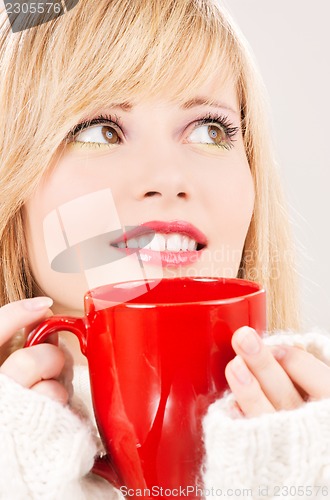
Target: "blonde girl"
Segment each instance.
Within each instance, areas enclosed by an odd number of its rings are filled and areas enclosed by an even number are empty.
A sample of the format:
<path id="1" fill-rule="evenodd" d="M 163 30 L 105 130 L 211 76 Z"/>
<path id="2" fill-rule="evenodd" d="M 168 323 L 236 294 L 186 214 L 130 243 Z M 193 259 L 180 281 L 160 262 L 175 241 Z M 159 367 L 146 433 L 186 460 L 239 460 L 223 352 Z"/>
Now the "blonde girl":
<path id="1" fill-rule="evenodd" d="M 305 497 L 318 486 L 327 488 L 330 462 L 328 431 L 330 379 L 328 339 L 322 335 L 279 334 L 279 330 L 297 330 L 299 324 L 293 254 L 285 209 L 267 130 L 262 87 L 245 44 L 225 10 L 214 0 L 100 0 L 82 0 L 67 14 L 36 27 L 12 33 L 5 11 L 0 18 L 0 107 L 3 127 L 0 142 L 0 277 L 0 342 L 2 346 L 0 432 L 4 447 L 0 459 L 3 475 L 0 491 L 4 498 L 113 498 L 121 493 L 89 472 L 98 449 L 90 422 L 77 407 L 77 396 L 89 402 L 85 383 L 76 382 L 87 371 L 75 345 L 63 334 L 63 342 L 75 361 L 74 399 L 69 388 L 68 361 L 60 347 L 48 344 L 22 350 L 21 328 L 28 332 L 50 313 L 82 313 L 83 281 L 75 275 L 54 272 L 47 259 L 42 224 L 45 216 L 62 203 L 109 184 L 120 219 L 126 224 L 145 223 L 151 210 L 165 223 L 182 219 L 202 230 L 206 241 L 194 266 L 169 265 L 169 260 L 163 262 L 163 276 L 200 275 L 238 276 L 258 281 L 267 288 L 269 332 L 278 332 L 263 342 L 254 331 L 244 328 L 235 333 L 232 344 L 238 356 L 225 369 L 231 392 L 210 407 L 204 422 L 205 454 L 203 473 L 205 488 L 223 490 L 249 488 L 255 498 L 275 498 L 287 485 L 302 486 Z"/>

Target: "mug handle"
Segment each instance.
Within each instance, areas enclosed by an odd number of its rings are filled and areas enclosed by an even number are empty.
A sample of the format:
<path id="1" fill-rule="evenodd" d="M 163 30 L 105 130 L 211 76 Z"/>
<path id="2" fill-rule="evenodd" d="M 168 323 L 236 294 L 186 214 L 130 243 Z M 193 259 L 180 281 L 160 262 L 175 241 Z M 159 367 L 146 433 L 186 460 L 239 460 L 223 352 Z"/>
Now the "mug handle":
<path id="1" fill-rule="evenodd" d="M 49 335 L 62 331 L 68 331 L 74 334 L 79 340 L 81 352 L 86 356 L 87 341 L 86 334 L 86 325 L 85 318 L 76 318 L 68 316 L 54 316 L 44 321 L 29 334 L 25 343 L 24 347 L 29 347 L 43 342 Z"/>
<path id="2" fill-rule="evenodd" d="M 86 356 L 87 342 L 87 338 L 86 334 L 87 330 L 86 318 L 76 318 L 68 316 L 54 316 L 44 321 L 29 334 L 25 343 L 24 347 L 30 347 L 42 343 L 49 335 L 63 331 L 68 331 L 74 334 L 79 340 L 81 352 Z M 108 481 L 113 485 L 118 488 L 120 487 L 121 483 L 109 457 L 106 454 L 105 456 L 96 458 L 95 463 L 93 467 L 92 472 L 100 476 Z"/>

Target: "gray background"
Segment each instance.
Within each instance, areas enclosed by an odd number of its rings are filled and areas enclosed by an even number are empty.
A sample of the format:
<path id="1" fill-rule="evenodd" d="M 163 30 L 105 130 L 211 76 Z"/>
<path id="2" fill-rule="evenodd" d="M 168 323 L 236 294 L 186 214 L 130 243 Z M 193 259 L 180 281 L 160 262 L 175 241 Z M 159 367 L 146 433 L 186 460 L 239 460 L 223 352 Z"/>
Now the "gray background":
<path id="1" fill-rule="evenodd" d="M 330 243 L 328 218 L 330 214 L 330 149 L 330 65 L 329 61 L 330 39 L 330 4 L 329 0 L 247 0 L 223 0 L 225 5 L 249 42 L 266 85 L 270 100 L 272 126 L 276 155 L 280 167 L 298 249 L 300 281 L 305 329 L 318 326 L 330 330 L 330 288 L 329 253 Z"/>
<path id="2" fill-rule="evenodd" d="M 280 166 L 299 254 L 298 264 L 299 268 L 305 328 L 320 326 L 330 331 L 330 289 L 328 217 L 330 213 L 330 166 L 328 149 L 330 142 L 330 100 L 328 96 L 330 89 L 329 49 L 330 45 L 330 7 L 329 0 L 247 0 L 222 0 L 249 41 L 266 84 L 270 100 L 272 126 L 277 158 Z"/>

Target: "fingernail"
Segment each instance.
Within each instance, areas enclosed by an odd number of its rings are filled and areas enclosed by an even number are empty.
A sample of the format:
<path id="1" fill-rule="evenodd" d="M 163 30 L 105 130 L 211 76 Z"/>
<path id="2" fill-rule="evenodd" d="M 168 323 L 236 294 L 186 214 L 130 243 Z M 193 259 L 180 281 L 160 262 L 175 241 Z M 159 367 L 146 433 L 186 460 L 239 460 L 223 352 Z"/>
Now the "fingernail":
<path id="1" fill-rule="evenodd" d="M 252 381 L 252 376 L 248 369 L 243 360 L 240 356 L 236 356 L 232 362 L 231 366 L 234 374 L 238 381 L 243 384 L 246 385 L 250 384 Z"/>
<path id="2" fill-rule="evenodd" d="M 261 344 L 260 340 L 257 334 L 252 329 L 248 328 L 244 328 L 239 330 L 236 337 L 237 342 L 243 351 L 247 354 L 255 354 L 259 352 Z"/>
<path id="3" fill-rule="evenodd" d="M 36 297 L 34 298 L 26 299 L 22 301 L 25 308 L 30 311 L 41 311 L 41 310 L 50 308 L 53 304 L 53 300 L 51 298 L 47 297 Z"/>
<path id="4" fill-rule="evenodd" d="M 287 352 L 285 348 L 277 346 L 271 346 L 271 351 L 276 360 L 280 360 L 283 359 Z"/>

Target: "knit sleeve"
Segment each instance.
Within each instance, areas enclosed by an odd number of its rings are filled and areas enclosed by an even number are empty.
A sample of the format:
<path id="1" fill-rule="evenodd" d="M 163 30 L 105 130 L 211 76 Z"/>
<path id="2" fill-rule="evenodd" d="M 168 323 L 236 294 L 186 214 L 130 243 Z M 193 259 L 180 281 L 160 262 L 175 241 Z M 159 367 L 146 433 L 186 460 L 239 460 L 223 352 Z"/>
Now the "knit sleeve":
<path id="1" fill-rule="evenodd" d="M 88 472 L 92 469 L 97 449 L 92 427 L 68 408 L 28 389 L 23 388 L 4 375 L 0 376 L 0 498 L 9 499 L 58 500 L 102 499 L 113 500 L 122 497 L 108 482 Z"/>
<path id="2" fill-rule="evenodd" d="M 264 500 L 282 498 L 322 499 L 330 497 L 330 399 L 306 403 L 298 409 L 267 414 L 254 418 L 244 418 L 231 411 L 234 401 L 233 396 L 229 393 L 225 397 L 211 405 L 203 421 L 205 451 L 206 455 L 203 474 L 205 488 L 209 491 L 219 491 L 234 498 L 245 495 L 256 500 Z M 326 363 L 330 363 L 330 338 L 319 334 L 293 335 L 279 334 L 269 338 L 268 344 L 283 344 L 298 345 L 311 352 Z"/>

